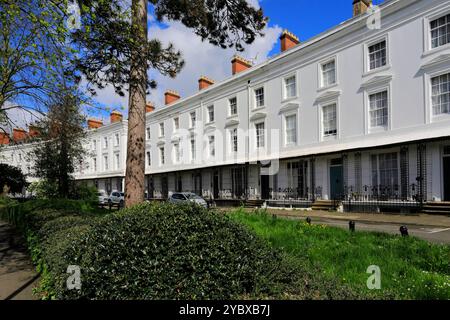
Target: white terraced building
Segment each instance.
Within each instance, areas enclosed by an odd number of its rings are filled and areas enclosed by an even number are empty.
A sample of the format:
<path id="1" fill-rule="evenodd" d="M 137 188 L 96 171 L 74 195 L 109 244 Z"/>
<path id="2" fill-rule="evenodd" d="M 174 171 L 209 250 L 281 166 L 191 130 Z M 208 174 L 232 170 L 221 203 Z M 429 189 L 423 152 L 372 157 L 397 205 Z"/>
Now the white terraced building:
<path id="1" fill-rule="evenodd" d="M 282 53 L 255 67 L 243 58 L 234 57 L 232 61 L 232 76 L 218 84 L 203 76 L 199 81 L 199 92 L 182 100 L 174 90 L 166 92 L 166 106 L 155 109 L 149 104 L 146 121 L 146 164 L 147 198 L 166 198 L 170 192 L 192 191 L 219 204 L 234 203 L 244 200 L 265 200 L 268 205 L 309 207 L 318 200 L 340 200 L 346 210 L 415 210 L 431 203 L 450 201 L 450 2 L 446 0 L 385 0 L 378 8 L 370 7 L 369 0 L 355 0 L 353 18 L 305 42 L 300 42 L 292 33 L 284 32 L 281 37 Z M 114 113 L 108 126 L 91 119 L 89 127 L 89 150 L 93 152 L 80 167 L 76 179 L 88 181 L 107 192 L 124 189 L 127 123 L 118 113 Z M 11 145 L 1 150 L 8 162 L 16 163 L 21 147 Z"/>

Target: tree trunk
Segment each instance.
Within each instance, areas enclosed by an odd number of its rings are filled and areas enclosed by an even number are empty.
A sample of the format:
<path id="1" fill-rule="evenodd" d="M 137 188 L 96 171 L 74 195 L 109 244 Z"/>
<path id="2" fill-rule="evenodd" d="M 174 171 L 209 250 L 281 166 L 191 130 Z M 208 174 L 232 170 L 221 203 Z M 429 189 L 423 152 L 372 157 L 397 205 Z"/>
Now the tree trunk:
<path id="1" fill-rule="evenodd" d="M 147 70 L 146 59 L 141 56 L 144 52 L 136 50 L 132 53 L 132 60 L 130 72 L 128 130 L 127 153 L 125 184 L 125 206 L 129 207 L 144 201 L 145 187 L 145 116 L 146 94 Z M 132 0 L 132 24 L 134 29 L 135 39 L 139 43 L 145 43 L 147 40 L 147 0 Z"/>

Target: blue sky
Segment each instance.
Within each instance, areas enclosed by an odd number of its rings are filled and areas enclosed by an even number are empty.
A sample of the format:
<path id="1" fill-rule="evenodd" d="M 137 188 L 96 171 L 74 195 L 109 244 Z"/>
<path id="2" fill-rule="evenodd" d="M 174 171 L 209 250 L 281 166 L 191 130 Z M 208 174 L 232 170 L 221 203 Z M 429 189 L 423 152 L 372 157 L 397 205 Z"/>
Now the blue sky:
<path id="1" fill-rule="evenodd" d="M 263 0 L 259 2 L 265 13 L 269 18 L 269 25 L 278 25 L 285 29 L 287 29 L 298 36 L 302 42 L 322 32 L 327 30 L 352 17 L 352 0 Z M 271 55 L 275 54 L 279 52 L 279 44 L 272 50 Z M 384 0 L 375 0 L 373 4 L 380 4 Z"/>
<path id="2" fill-rule="evenodd" d="M 265 30 L 266 37 L 258 39 L 243 52 L 238 54 L 249 60 L 257 57 L 256 64 L 263 62 L 280 51 L 279 37 L 283 29 L 287 29 L 298 36 L 300 40 L 304 41 L 322 32 L 327 30 L 352 17 L 352 0 L 246 0 L 254 5 L 262 7 L 265 13 L 269 18 L 269 24 Z M 158 88 L 152 91 L 147 100 L 156 104 L 157 109 L 164 105 L 164 93 L 167 89 L 178 91 L 183 98 L 193 94 L 198 90 L 198 77 L 205 75 L 219 82 L 231 76 L 231 66 L 230 61 L 235 52 L 233 48 L 224 50 L 205 42 L 201 42 L 198 36 L 178 22 L 169 21 L 162 24 L 155 21 L 150 10 L 149 18 L 149 38 L 159 38 L 164 44 L 173 43 L 176 48 L 182 51 L 186 63 L 184 68 L 175 79 L 164 77 L 151 70 L 148 74 L 158 82 Z M 110 87 L 100 91 L 95 99 L 101 106 L 121 111 L 127 116 L 128 98 L 116 95 L 113 89 Z M 103 119 L 106 124 L 109 120 L 109 111 L 102 111 L 98 109 L 88 109 L 88 116 Z M 20 123 L 30 115 L 16 115 Z M 373 4 L 380 4 L 384 0 L 375 0 Z"/>

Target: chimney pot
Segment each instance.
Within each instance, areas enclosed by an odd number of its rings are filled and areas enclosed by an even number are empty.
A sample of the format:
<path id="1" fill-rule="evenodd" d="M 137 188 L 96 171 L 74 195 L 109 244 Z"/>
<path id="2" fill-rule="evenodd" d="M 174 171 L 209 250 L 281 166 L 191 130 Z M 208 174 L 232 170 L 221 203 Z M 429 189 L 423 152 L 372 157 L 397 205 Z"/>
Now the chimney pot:
<path id="1" fill-rule="evenodd" d="M 239 56 L 235 55 L 232 59 L 231 61 L 232 65 L 232 74 L 234 75 L 238 73 L 242 72 L 252 67 L 252 63 L 249 61 Z"/>
<path id="2" fill-rule="evenodd" d="M 8 134 L 9 133 L 4 132 L 0 132 L 0 145 L 8 145 L 10 142 L 10 138 Z"/>
<path id="3" fill-rule="evenodd" d="M 154 104 L 150 102 L 149 101 L 146 105 L 146 113 L 153 112 L 155 109 Z"/>
<path id="4" fill-rule="evenodd" d="M 29 125 L 29 130 L 28 134 L 30 138 L 36 137 L 39 136 L 39 128 L 37 126 L 33 125 Z"/>
<path id="5" fill-rule="evenodd" d="M 203 76 L 198 80 L 199 84 L 199 90 L 202 90 L 206 88 L 215 83 L 214 80 L 211 79 L 205 76 Z"/>
<path id="6" fill-rule="evenodd" d="M 284 30 L 280 37 L 281 45 L 281 51 L 284 52 L 294 47 L 300 43 L 300 42 L 299 38 L 292 33 L 287 30 Z"/>
<path id="7" fill-rule="evenodd" d="M 25 140 L 27 137 L 27 133 L 24 129 L 18 128 L 14 128 L 13 131 L 13 139 L 15 143 L 21 142 Z"/>
<path id="8" fill-rule="evenodd" d="M 122 121 L 123 117 L 122 113 L 118 111 L 113 111 L 112 113 L 111 111 L 110 118 L 110 122 L 113 123 L 119 122 Z"/>
<path id="9" fill-rule="evenodd" d="M 165 105 L 169 105 L 180 99 L 180 96 L 178 92 L 171 90 L 167 90 L 165 93 Z"/>
<path id="10" fill-rule="evenodd" d="M 93 119 L 88 119 L 87 124 L 88 122 L 88 128 L 91 129 L 95 129 L 99 128 L 103 126 L 103 122 L 101 120 Z"/>
<path id="11" fill-rule="evenodd" d="M 353 16 L 355 17 L 366 13 L 368 9 L 372 4 L 372 0 L 354 0 L 353 3 Z"/>

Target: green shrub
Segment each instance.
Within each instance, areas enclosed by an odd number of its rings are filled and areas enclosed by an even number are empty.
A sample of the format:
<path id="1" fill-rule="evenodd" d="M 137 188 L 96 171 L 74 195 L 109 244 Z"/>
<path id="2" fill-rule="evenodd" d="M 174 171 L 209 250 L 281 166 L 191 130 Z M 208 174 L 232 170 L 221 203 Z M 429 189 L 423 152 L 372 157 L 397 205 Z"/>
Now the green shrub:
<path id="1" fill-rule="evenodd" d="M 61 255 L 64 261 L 55 275 L 56 283 L 55 292 L 57 298 L 64 299 L 80 298 L 97 299 L 218 299 L 264 297 L 288 297 L 293 296 L 307 298 L 333 297 L 332 291 L 323 293 L 313 284 L 314 280 L 308 273 L 289 263 L 281 253 L 272 249 L 249 230 L 221 215 L 196 206 L 152 205 L 146 203 L 107 217 L 95 225 L 82 236 L 72 241 Z M 69 265 L 80 265 L 82 276 L 82 286 L 81 291 L 66 290 L 65 280 L 67 276 L 65 269 Z M 352 295 L 341 289 L 339 297 Z"/>

